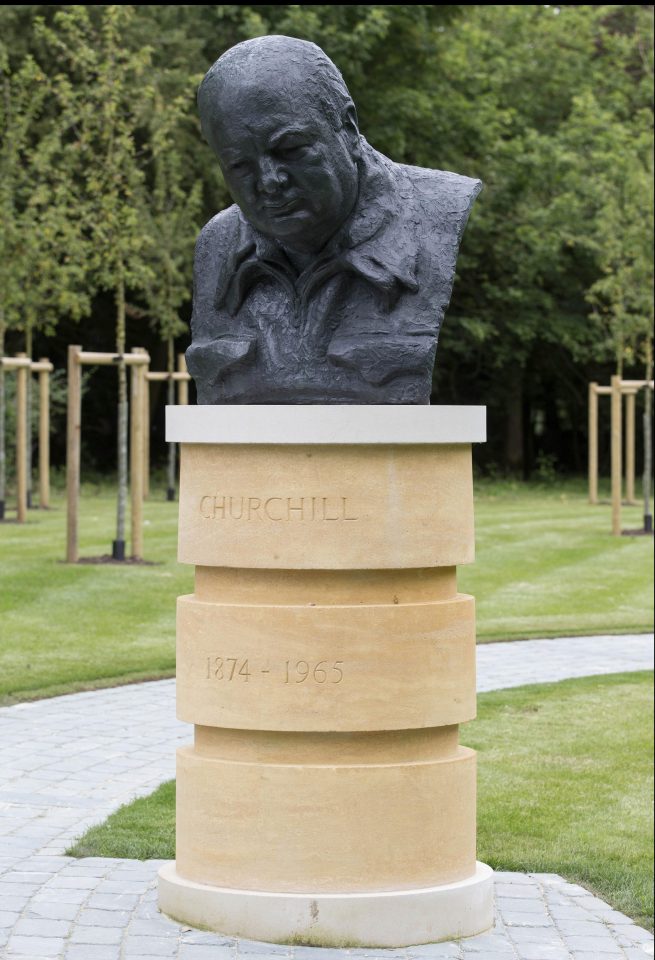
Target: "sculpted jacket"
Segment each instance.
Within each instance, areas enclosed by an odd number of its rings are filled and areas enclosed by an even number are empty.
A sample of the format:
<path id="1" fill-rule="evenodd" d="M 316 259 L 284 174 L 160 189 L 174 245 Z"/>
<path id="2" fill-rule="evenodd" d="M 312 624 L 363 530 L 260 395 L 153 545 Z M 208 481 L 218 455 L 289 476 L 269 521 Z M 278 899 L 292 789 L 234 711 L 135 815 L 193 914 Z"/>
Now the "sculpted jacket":
<path id="1" fill-rule="evenodd" d="M 482 186 L 480 181 L 452 173 L 396 164 L 364 143 L 358 200 L 350 216 L 308 268 L 298 273 L 276 241 L 254 230 L 235 204 L 213 218 L 203 229 L 196 244 L 191 345 L 186 353 L 188 368 L 196 383 L 199 403 L 428 403 L 439 330 L 451 295 L 459 244 L 473 203 Z"/>

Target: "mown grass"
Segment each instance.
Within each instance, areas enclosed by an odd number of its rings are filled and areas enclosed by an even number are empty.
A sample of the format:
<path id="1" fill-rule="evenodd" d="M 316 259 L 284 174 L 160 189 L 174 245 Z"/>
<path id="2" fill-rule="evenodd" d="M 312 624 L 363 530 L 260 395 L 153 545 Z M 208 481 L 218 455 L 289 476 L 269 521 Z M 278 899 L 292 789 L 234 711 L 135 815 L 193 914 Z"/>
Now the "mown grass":
<path id="1" fill-rule="evenodd" d="M 163 490 L 155 490 L 145 506 L 145 556 L 153 565 L 119 566 L 63 563 L 65 544 L 65 509 L 61 491 L 54 496 L 52 511 L 30 511 L 27 524 L 0 523 L 0 704 L 174 674 L 174 598 L 193 590 L 193 570 L 176 563 L 177 505 L 164 500 Z M 511 484 L 478 483 L 476 495 L 477 561 L 459 570 L 460 589 L 476 595 L 479 641 L 529 637 L 652 630 L 652 538 L 612 538 L 608 506 L 588 507 L 582 484 L 560 484 L 551 488 Z M 82 492 L 80 522 L 80 553 L 85 557 L 107 554 L 114 535 L 115 505 L 113 490 L 107 485 L 86 485 Z M 637 528 L 641 514 L 638 507 L 625 510 L 624 525 Z"/>
<path id="2" fill-rule="evenodd" d="M 580 482 L 562 482 L 546 487 L 515 483 L 482 483 L 477 483 L 475 507 L 476 531 L 476 563 L 458 570 L 459 588 L 476 596 L 478 638 L 483 641 L 537 637 L 641 632 L 653 629 L 653 540 L 649 537 L 611 537 L 610 505 L 589 506 L 584 485 Z M 623 529 L 638 529 L 642 524 L 642 510 L 637 507 L 623 507 Z"/>
<path id="3" fill-rule="evenodd" d="M 160 492 L 145 504 L 145 554 L 151 565 L 65 564 L 64 560 L 66 509 L 61 495 L 54 495 L 52 511 L 30 511 L 24 527 L 13 524 L 0 525 L 0 702 L 6 703 L 103 686 L 174 675 L 175 665 L 175 597 L 193 591 L 193 570 L 176 562 L 177 504 L 165 502 Z M 79 528 L 81 557 L 101 556 L 110 552 L 115 522 L 115 500 L 110 489 L 104 486 L 86 486 L 82 492 Z"/>
<path id="4" fill-rule="evenodd" d="M 479 752 L 479 855 L 496 869 L 556 873 L 591 890 L 642 925 L 653 929 L 653 789 L 652 766 L 653 744 L 653 677 L 650 673 L 588 678 L 490 693 L 480 696 L 480 719 L 465 727 L 461 739 Z"/>
<path id="5" fill-rule="evenodd" d="M 645 927 L 652 928 L 653 895 L 652 742 L 652 704 L 653 682 L 651 674 L 627 674 L 608 677 L 594 677 L 488 693 L 479 696 L 479 718 L 462 730 L 462 741 L 478 751 L 478 857 L 496 869 L 557 873 L 588 888 Z M 175 783 L 169 781 L 152 794 L 120 809 L 101 825 L 93 828 L 68 852 L 75 857 L 90 856 L 173 859 L 175 855 Z"/>

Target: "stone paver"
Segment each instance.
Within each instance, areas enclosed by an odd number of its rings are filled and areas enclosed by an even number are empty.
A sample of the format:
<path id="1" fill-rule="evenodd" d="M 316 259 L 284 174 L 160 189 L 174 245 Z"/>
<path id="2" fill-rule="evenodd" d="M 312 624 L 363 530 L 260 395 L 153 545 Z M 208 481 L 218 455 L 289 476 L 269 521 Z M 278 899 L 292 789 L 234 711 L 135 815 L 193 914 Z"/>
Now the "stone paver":
<path id="1" fill-rule="evenodd" d="M 160 863 L 94 858 L 75 860 L 64 855 L 72 841 L 123 804 L 149 793 L 174 775 L 175 748 L 191 739 L 190 727 L 175 720 L 173 680 L 73 695 L 0 709 L 0 959 L 5 960 L 140 960 L 157 957 L 179 960 L 243 960 L 261 958 L 296 960 L 550 960 L 643 960 L 654 955 L 653 936 L 578 885 L 570 884 L 555 875 L 496 874 L 496 925 L 492 932 L 459 942 L 394 950 L 344 950 L 272 946 L 210 934 L 179 925 L 160 915 L 156 906 L 156 875 Z M 478 648 L 478 689 L 489 690 L 587 675 L 653 669 L 652 635 L 526 641 L 484 645 Z"/>
<path id="2" fill-rule="evenodd" d="M 478 686 L 479 692 L 520 686 L 529 683 L 553 682 L 569 678 L 653 669 L 653 634 L 565 638 L 506 642 L 479 645 L 477 649 Z"/>

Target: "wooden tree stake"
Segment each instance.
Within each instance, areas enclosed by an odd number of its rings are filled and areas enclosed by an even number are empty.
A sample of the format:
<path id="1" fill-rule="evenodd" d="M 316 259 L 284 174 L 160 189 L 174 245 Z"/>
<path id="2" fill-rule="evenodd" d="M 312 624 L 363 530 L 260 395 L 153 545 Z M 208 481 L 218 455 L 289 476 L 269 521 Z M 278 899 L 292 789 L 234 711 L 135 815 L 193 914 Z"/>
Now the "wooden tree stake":
<path id="1" fill-rule="evenodd" d="M 49 509 L 50 503 L 50 433 L 49 410 L 49 380 L 52 366 L 46 358 L 41 358 L 38 364 L 32 366 L 37 368 L 39 383 L 39 503 L 40 509 Z"/>
<path id="2" fill-rule="evenodd" d="M 611 381 L 611 489 L 612 513 L 612 535 L 621 536 L 622 469 L 622 409 L 621 376 L 612 376 Z"/>
<path id="3" fill-rule="evenodd" d="M 27 494 L 28 486 L 27 463 L 28 423 L 28 408 L 27 395 L 30 374 L 29 365 L 19 366 L 16 370 L 16 472 L 17 498 L 17 521 L 21 523 L 25 522 L 27 513 Z M 28 356 L 24 353 L 19 353 L 15 356 L 23 360 Z"/>
<path id="4" fill-rule="evenodd" d="M 144 406 L 142 395 L 145 384 L 145 365 L 132 366 L 131 373 L 131 389 L 130 406 L 131 410 L 130 431 L 130 476 L 131 498 L 131 536 L 132 556 L 139 559 L 143 557 L 143 504 L 144 482 L 144 426 L 143 422 Z M 142 352 L 140 348 L 132 348 L 133 354 Z"/>
<path id="5" fill-rule="evenodd" d="M 143 381 L 142 384 L 142 397 L 143 409 L 142 418 L 144 427 L 143 446 L 143 498 L 148 500 L 150 493 L 150 382 L 147 377 L 148 368 L 138 368 L 142 370 Z"/>
<path id="6" fill-rule="evenodd" d="M 589 503 L 594 505 L 598 504 L 598 402 L 597 383 L 592 381 L 589 385 L 588 406 L 588 475 Z"/>
<path id="7" fill-rule="evenodd" d="M 626 500 L 629 505 L 636 505 L 635 492 L 635 450 L 636 438 L 635 419 L 636 389 L 630 390 L 624 390 L 626 397 L 626 425 L 625 449 L 626 463 L 625 470 L 626 492 Z"/>
<path id="8" fill-rule="evenodd" d="M 183 405 L 188 405 L 188 379 L 178 379 L 178 404 Z M 178 373 L 188 373 L 184 354 L 180 353 L 178 356 Z"/>
<path id="9" fill-rule="evenodd" d="M 78 535 L 78 522 L 80 471 L 81 409 L 81 370 L 80 357 L 82 350 L 81 345 L 68 345 L 68 390 L 67 413 L 67 448 L 66 471 L 67 505 L 67 538 L 66 561 L 75 564 L 79 558 Z"/>

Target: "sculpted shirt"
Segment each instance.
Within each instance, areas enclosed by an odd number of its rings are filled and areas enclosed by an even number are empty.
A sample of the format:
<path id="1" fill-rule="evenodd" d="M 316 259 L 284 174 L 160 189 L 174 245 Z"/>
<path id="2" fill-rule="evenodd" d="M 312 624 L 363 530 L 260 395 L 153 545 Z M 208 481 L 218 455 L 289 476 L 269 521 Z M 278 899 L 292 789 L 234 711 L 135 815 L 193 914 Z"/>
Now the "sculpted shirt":
<path id="1" fill-rule="evenodd" d="M 278 243 L 255 230 L 235 205 L 217 215 L 203 228 L 196 245 L 191 345 L 186 354 L 189 371 L 196 381 L 199 403 L 429 403 L 439 328 L 450 299 L 459 244 L 473 202 L 482 187 L 480 181 L 450 173 L 396 164 L 364 143 L 358 199 L 352 214 L 308 267 L 298 273 Z"/>

